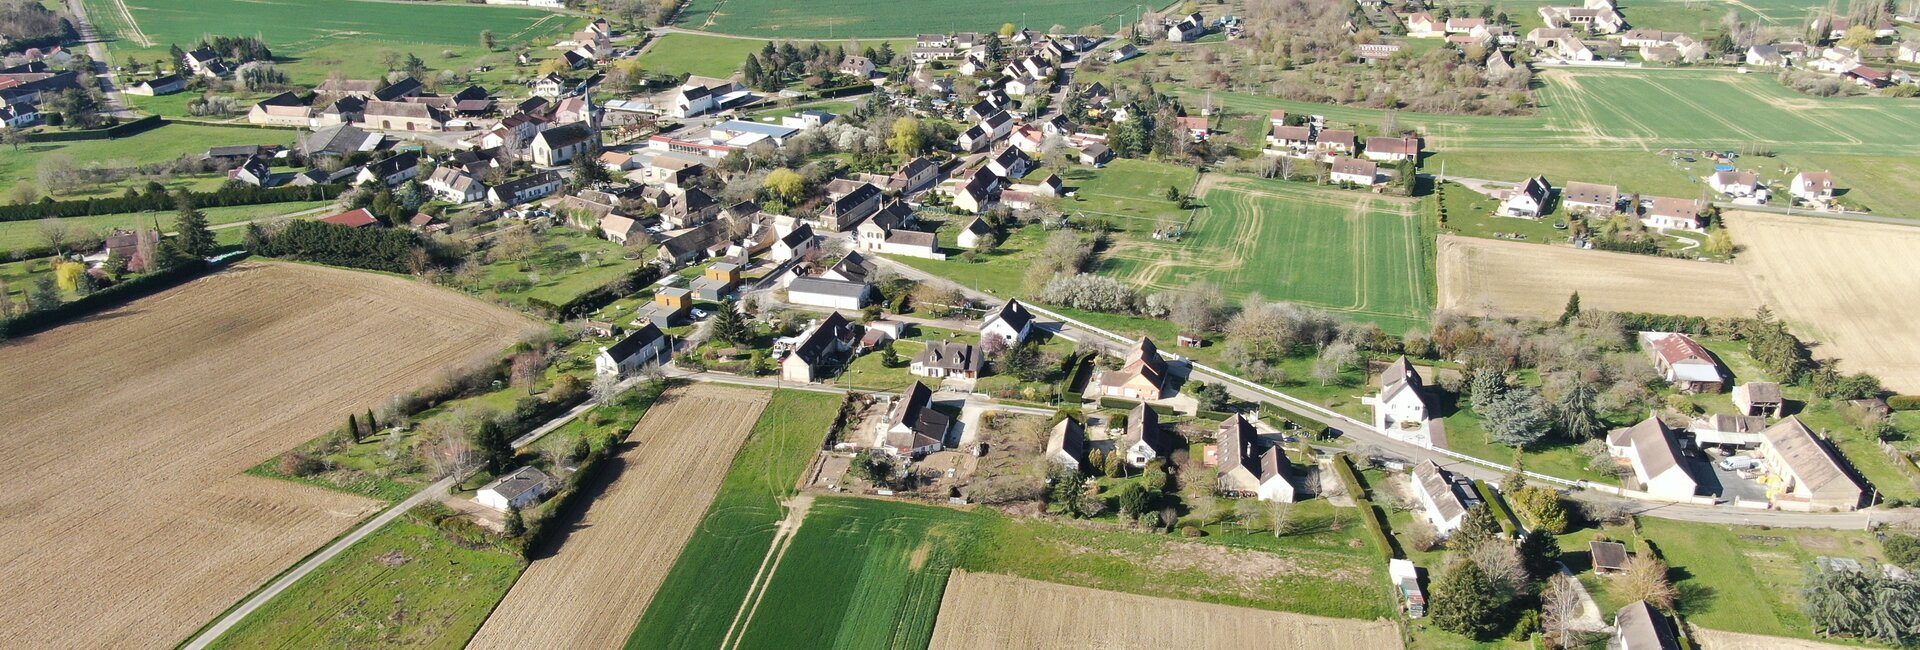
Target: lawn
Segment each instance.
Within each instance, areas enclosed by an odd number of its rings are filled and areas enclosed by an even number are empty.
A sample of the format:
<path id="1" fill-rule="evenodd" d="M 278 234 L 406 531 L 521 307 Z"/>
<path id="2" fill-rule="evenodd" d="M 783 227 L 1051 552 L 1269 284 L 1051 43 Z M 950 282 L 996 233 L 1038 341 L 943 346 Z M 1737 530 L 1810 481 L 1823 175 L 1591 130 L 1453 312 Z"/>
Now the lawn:
<path id="1" fill-rule="evenodd" d="M 1755 634 L 1814 639 L 1809 621 L 1800 610 L 1799 588 L 1818 555 L 1877 561 L 1885 556 L 1871 536 L 1862 532 L 1738 527 L 1681 522 L 1656 518 L 1641 518 L 1642 535 L 1655 544 L 1673 569 L 1681 613 L 1693 624 L 1709 628 Z"/>
<path id="2" fill-rule="evenodd" d="M 17 148 L 0 149 L 0 188 L 10 189 L 22 181 L 31 183 L 44 192 L 46 187 L 39 180 L 38 175 L 41 163 L 54 156 L 63 156 L 77 167 L 117 168 L 170 161 L 185 155 L 199 155 L 216 146 L 256 144 L 265 145 L 291 145 L 295 136 L 294 131 L 178 124 L 170 124 L 125 138 L 54 143 L 29 143 Z"/>
<path id="3" fill-rule="evenodd" d="M 1422 171 L 1454 177 L 1500 180 L 1517 182 L 1534 175 L 1545 175 L 1556 188 L 1575 181 L 1617 185 L 1624 194 L 1633 192 L 1682 198 L 1697 196 L 1704 185 L 1701 179 L 1712 171 L 1712 165 L 1701 162 L 1687 164 L 1655 152 L 1581 149 L 1556 151 L 1502 151 L 1497 156 L 1471 151 L 1441 151 L 1425 157 Z"/>
<path id="4" fill-rule="evenodd" d="M 747 442 L 743 445 L 699 528 L 690 539 L 627 643 L 629 648 L 710 648 L 720 646 L 774 537 L 775 524 L 784 516 L 781 500 L 792 494 L 800 473 L 820 445 L 837 412 L 839 396 L 811 392 L 781 391 L 775 393 Z"/>
<path id="5" fill-rule="evenodd" d="M 1170 187 L 1185 195 L 1192 191 L 1198 178 L 1197 170 L 1189 167 L 1131 159 L 1117 159 L 1101 169 L 1077 166 L 1060 174 L 1069 191 L 1076 193 L 1072 200 L 1062 202 L 1061 209 L 1071 216 L 1106 217 L 1118 228 L 1137 238 L 1149 236 L 1152 231 L 1186 220 L 1191 211 L 1166 198 Z M 1035 175 L 1042 177 L 1054 170 L 1043 170 Z"/>
<path id="6" fill-rule="evenodd" d="M 649 72 L 659 74 L 691 74 L 725 79 L 738 71 L 748 55 L 764 48 L 769 40 L 677 33 L 660 36 L 640 58 L 641 65 Z M 862 50 L 868 47 L 878 47 L 882 40 L 869 40 L 853 43 L 843 41 L 822 43 L 823 48 L 835 45 L 856 46 Z M 892 40 L 892 46 L 903 58 L 913 43 L 909 40 Z"/>
<path id="7" fill-rule="evenodd" d="M 468 549 L 410 516 L 390 523 L 278 595 L 212 644 L 214 648 L 315 647 L 393 647 L 457 649 L 463 647 L 525 568 L 518 554 L 495 548 Z"/>
<path id="8" fill-rule="evenodd" d="M 511 304 L 523 306 L 534 299 L 557 305 L 564 304 L 583 294 L 601 287 L 644 264 L 645 259 L 626 259 L 624 255 L 633 251 L 618 243 L 602 239 L 581 230 L 565 227 L 550 227 L 538 233 L 538 249 L 521 260 L 499 259 L 483 266 L 479 286 L 468 287 L 496 295 Z"/>
<path id="9" fill-rule="evenodd" d="M 1049 232 L 1040 226 L 1029 226 L 1009 233 L 996 252 L 983 256 L 979 262 L 969 262 L 956 255 L 945 260 L 933 260 L 915 257 L 889 255 L 888 258 L 919 270 L 941 276 L 970 288 L 1002 297 L 1024 296 L 1022 284 L 1025 270 L 1033 257 L 1043 247 Z"/>
<path id="10" fill-rule="evenodd" d="M 1432 250 L 1416 205 L 1356 192 L 1333 191 L 1293 182 L 1237 180 L 1209 190 L 1202 200 L 1205 206 L 1185 237 L 1175 240 L 1131 239 L 1114 247 L 1100 271 L 1154 290 L 1176 290 L 1198 282 L 1214 283 L 1234 298 L 1257 293 L 1268 299 L 1298 302 L 1378 323 L 1393 333 L 1427 322 L 1433 306 Z"/>
<path id="11" fill-rule="evenodd" d="M 156 227 L 169 232 L 174 228 L 175 212 L 125 213 L 58 219 L 70 228 L 79 227 L 103 234 L 117 228 Z M 200 210 L 213 227 L 290 214 L 328 205 L 328 201 L 279 203 L 241 206 L 204 208 Z M 41 229 L 43 220 L 0 222 L 0 252 L 45 246 Z"/>
<path id="12" fill-rule="evenodd" d="M 921 33 L 949 33 L 957 31 L 993 32 L 1005 24 L 1021 24 L 1042 32 L 1057 24 L 1065 26 L 1069 32 L 1094 24 L 1105 25 L 1110 33 L 1117 31 L 1135 5 L 1115 0 L 1059 0 L 1042 4 L 1021 3 L 1010 0 L 989 0 L 977 3 L 917 3 L 907 7 L 888 0 L 816 0 L 801 3 L 778 0 L 692 0 L 681 13 L 676 26 L 687 29 L 761 37 L 810 38 L 844 38 L 909 37 Z"/>
<path id="13" fill-rule="evenodd" d="M 1499 216 L 1494 213 L 1501 203 L 1492 197 L 1453 183 L 1444 183 L 1439 185 L 1432 201 L 1445 210 L 1447 219 L 1444 228 L 1447 232 L 1466 236 L 1536 243 L 1563 244 L 1568 242 L 1568 231 L 1554 228 L 1555 223 L 1566 224 L 1566 217 L 1556 203 L 1552 212 L 1540 219 L 1528 219 Z"/>
<path id="14" fill-rule="evenodd" d="M 91 19 L 107 38 L 115 64 L 133 56 L 148 61 L 165 56 L 170 43 L 190 50 L 204 34 L 261 36 L 296 83 L 316 83 L 333 70 L 361 79 L 383 69 L 377 51 L 411 52 L 426 60 L 439 59 L 444 49 L 469 57 L 481 54 L 480 33 L 490 29 L 502 47 L 529 41 L 543 46 L 574 31 L 585 19 L 529 8 L 485 7 L 453 2 L 365 2 L 354 0 L 316 0 L 261 2 L 246 0 L 145 0 L 131 4 L 131 24 L 113 0 L 86 0 Z"/>

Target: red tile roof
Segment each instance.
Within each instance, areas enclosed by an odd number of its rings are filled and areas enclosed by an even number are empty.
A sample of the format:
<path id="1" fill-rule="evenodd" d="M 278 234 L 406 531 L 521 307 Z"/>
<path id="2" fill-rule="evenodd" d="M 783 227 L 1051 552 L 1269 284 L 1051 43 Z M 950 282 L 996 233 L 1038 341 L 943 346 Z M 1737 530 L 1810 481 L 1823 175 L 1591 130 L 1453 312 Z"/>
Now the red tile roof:
<path id="1" fill-rule="evenodd" d="M 323 222 L 355 228 L 370 227 L 378 224 L 378 220 L 365 208 L 340 213 L 319 219 Z"/>

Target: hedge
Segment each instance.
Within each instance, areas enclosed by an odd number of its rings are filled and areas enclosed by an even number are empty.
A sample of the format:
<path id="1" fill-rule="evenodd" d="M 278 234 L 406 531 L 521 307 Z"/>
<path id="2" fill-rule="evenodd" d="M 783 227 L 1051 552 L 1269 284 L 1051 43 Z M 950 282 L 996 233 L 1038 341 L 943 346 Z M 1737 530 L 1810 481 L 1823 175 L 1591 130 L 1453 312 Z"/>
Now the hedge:
<path id="1" fill-rule="evenodd" d="M 101 140 L 107 140 L 132 136 L 166 125 L 165 119 L 157 114 L 102 129 L 71 131 L 58 131 L 26 134 L 26 141 L 39 143 L 48 142 L 63 142 Z"/>
<path id="2" fill-rule="evenodd" d="M 169 289 L 201 276 L 214 267 L 202 260 L 188 260 L 168 269 L 135 277 L 49 309 L 28 312 L 10 319 L 0 320 L 0 340 L 32 334 L 65 324 L 91 314 Z"/>
<path id="3" fill-rule="evenodd" d="M 1353 467 L 1350 454 L 1344 450 L 1335 454 L 1333 464 L 1336 472 L 1350 495 L 1357 499 L 1368 499 L 1368 493 L 1362 486 Z"/>
<path id="4" fill-rule="evenodd" d="M 1381 508 L 1373 503 L 1360 483 L 1352 464 L 1350 455 L 1343 451 L 1334 455 L 1333 464 L 1336 472 L 1363 514 L 1363 521 L 1376 546 L 1388 560 L 1399 558 L 1400 554 L 1391 538 L 1386 532 L 1385 515 Z"/>
<path id="5" fill-rule="evenodd" d="M 1899 411 L 1903 411 L 1920 410 L 1920 395 L 1896 395 L 1886 399 L 1888 405 L 1892 410 Z"/>
<path id="6" fill-rule="evenodd" d="M 1474 480 L 1474 486 L 1481 499 L 1492 509 L 1504 533 L 1510 537 L 1517 533 L 1514 515 L 1499 496 L 1484 480 Z"/>
<path id="7" fill-rule="evenodd" d="M 864 93 L 873 90 L 875 86 L 869 82 L 850 85 L 821 89 L 813 93 L 818 99 L 828 99 Z"/>
<path id="8" fill-rule="evenodd" d="M 1295 427 L 1308 431 L 1316 438 L 1322 438 L 1326 436 L 1331 427 L 1311 418 L 1306 417 L 1296 412 L 1276 406 L 1270 403 L 1262 402 L 1259 410 L 1260 414 L 1274 420 L 1291 424 Z"/>
<path id="9" fill-rule="evenodd" d="M 1142 402 L 1107 396 L 1099 398 L 1099 403 L 1102 408 L 1113 409 L 1129 412 L 1141 404 Z M 1163 405 L 1148 405 L 1149 409 L 1162 416 L 1173 416 L 1178 414 L 1171 406 Z"/>
<path id="10" fill-rule="evenodd" d="M 56 217 L 70 217 L 154 211 L 174 211 L 177 206 L 171 194 L 138 194 L 132 197 L 122 196 L 63 201 L 44 200 L 28 204 L 0 206 L 0 222 L 19 221 Z M 192 205 L 197 208 L 221 207 L 335 199 L 348 188 L 342 185 L 316 185 L 303 187 L 286 186 L 277 188 L 264 188 L 248 186 L 225 188 L 212 192 L 187 193 Z"/>
<path id="11" fill-rule="evenodd" d="M 1216 421 L 1224 421 L 1238 414 L 1230 412 L 1209 410 L 1200 410 L 1196 412 L 1196 417 Z"/>

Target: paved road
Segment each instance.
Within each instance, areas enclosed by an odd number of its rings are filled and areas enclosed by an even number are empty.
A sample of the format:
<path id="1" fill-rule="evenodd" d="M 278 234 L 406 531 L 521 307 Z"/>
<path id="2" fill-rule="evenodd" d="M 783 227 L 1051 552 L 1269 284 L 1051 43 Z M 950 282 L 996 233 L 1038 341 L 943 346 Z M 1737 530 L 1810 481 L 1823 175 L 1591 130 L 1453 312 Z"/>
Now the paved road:
<path id="1" fill-rule="evenodd" d="M 81 41 L 87 46 L 88 53 L 95 63 L 94 70 L 96 78 L 106 96 L 107 114 L 128 118 L 137 117 L 128 107 L 115 80 L 115 74 L 112 69 L 110 56 L 103 40 L 87 16 L 83 0 L 66 0 L 65 5 L 68 12 L 74 17 Z"/>

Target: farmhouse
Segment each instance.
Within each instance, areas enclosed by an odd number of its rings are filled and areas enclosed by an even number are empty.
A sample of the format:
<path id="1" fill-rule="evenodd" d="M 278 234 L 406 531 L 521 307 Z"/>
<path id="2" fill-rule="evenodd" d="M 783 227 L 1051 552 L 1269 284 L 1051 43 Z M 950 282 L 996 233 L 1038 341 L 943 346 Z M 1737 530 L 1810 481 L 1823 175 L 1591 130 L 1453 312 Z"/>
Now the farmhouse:
<path id="1" fill-rule="evenodd" d="M 1498 211 L 1505 216 L 1528 218 L 1538 218 L 1544 215 L 1551 199 L 1552 187 L 1544 175 L 1530 178 L 1516 188 L 1509 190 Z"/>
<path id="2" fill-rule="evenodd" d="M 1377 396 L 1363 398 L 1363 403 L 1371 405 L 1374 411 L 1373 426 L 1391 436 L 1426 446 L 1431 446 L 1430 423 L 1430 408 L 1423 379 L 1406 357 L 1402 356 L 1381 372 L 1379 379 L 1380 391 Z"/>
<path id="3" fill-rule="evenodd" d="M 1189 42 L 1197 39 L 1206 34 L 1207 30 L 1205 21 L 1197 11 L 1168 25 L 1166 37 L 1169 42 Z"/>
<path id="4" fill-rule="evenodd" d="M 1180 445 L 1173 435 L 1160 426 L 1158 413 L 1143 402 L 1131 410 L 1127 418 L 1124 435 L 1115 443 L 1114 452 L 1123 454 L 1128 464 L 1137 468 L 1143 467 L 1152 459 L 1165 457 Z"/>
<path id="5" fill-rule="evenodd" d="M 728 241 L 726 237 L 728 224 L 723 221 L 709 221 L 698 226 L 686 229 L 667 237 L 661 241 L 655 258 L 671 265 L 686 264 L 726 249 Z"/>
<path id="6" fill-rule="evenodd" d="M 987 314 L 979 329 L 983 343 L 989 336 L 998 336 L 1009 346 L 1017 345 L 1025 341 L 1033 329 L 1034 321 L 1032 314 L 1016 299 L 1011 299 Z"/>
<path id="7" fill-rule="evenodd" d="M 1125 357 L 1124 366 L 1120 370 L 1102 372 L 1098 382 L 1100 393 L 1107 396 L 1146 401 L 1162 399 L 1165 395 L 1164 388 L 1167 377 L 1167 365 L 1150 339 L 1142 337 Z"/>
<path id="8" fill-rule="evenodd" d="M 1784 404 L 1781 387 L 1777 382 L 1748 382 L 1735 386 L 1731 392 L 1731 399 L 1736 408 L 1744 415 L 1776 418 L 1780 417 Z"/>
<path id="9" fill-rule="evenodd" d="M 797 337 L 798 341 L 791 352 L 782 361 L 782 378 L 788 381 L 811 383 L 825 377 L 829 369 L 837 365 L 842 357 L 850 351 L 856 339 L 855 326 L 836 311 L 812 326 Z"/>
<path id="10" fill-rule="evenodd" d="M 952 425 L 952 418 L 932 406 L 932 391 L 924 384 L 913 382 L 903 397 L 897 401 L 889 413 L 885 430 L 884 447 L 898 457 L 916 457 L 945 449 L 948 432 Z"/>
<path id="11" fill-rule="evenodd" d="M 512 206 L 545 197 L 558 190 L 561 184 L 561 179 L 557 173 L 549 171 L 537 173 L 494 186 L 487 191 L 487 200 L 490 205 L 499 206 Z"/>
<path id="12" fill-rule="evenodd" d="M 1413 489 L 1428 521 L 1433 525 L 1438 536 L 1444 538 L 1459 528 L 1470 505 L 1462 496 L 1453 476 L 1430 459 L 1417 464 L 1413 473 Z"/>
<path id="13" fill-rule="evenodd" d="M 1262 441 L 1251 422 L 1237 413 L 1221 424 L 1216 433 L 1218 456 L 1218 490 L 1225 495 L 1235 497 L 1255 497 L 1262 501 L 1293 502 L 1296 497 L 1290 478 L 1293 468 L 1279 445 L 1268 446 L 1261 452 Z"/>
<path id="14" fill-rule="evenodd" d="M 1370 186 L 1376 182 L 1378 177 L 1377 164 L 1372 161 L 1343 156 L 1334 158 L 1331 164 L 1329 182 L 1337 184 L 1347 183 Z"/>
<path id="15" fill-rule="evenodd" d="M 474 502 L 503 512 L 512 508 L 525 508 L 537 502 L 540 497 L 548 493 L 552 482 L 549 476 L 534 466 L 523 466 L 484 485 L 475 493 Z"/>
<path id="16" fill-rule="evenodd" d="M 1708 206 L 1704 200 L 1695 199 L 1691 200 L 1667 197 L 1652 197 L 1641 216 L 1640 220 L 1647 228 L 1662 229 L 1675 229 L 1699 232 L 1706 230 L 1706 223 L 1701 214 Z"/>
<path id="17" fill-rule="evenodd" d="M 1402 137 L 1370 137 L 1366 139 L 1364 153 L 1369 160 L 1394 162 L 1412 159 L 1417 161 L 1421 150 L 1421 139 L 1416 136 L 1404 136 Z"/>
<path id="18" fill-rule="evenodd" d="M 1338 130 L 1329 129 L 1318 131 L 1315 135 L 1315 148 L 1323 153 L 1336 154 L 1350 154 L 1354 152 L 1356 134 L 1350 130 Z"/>
<path id="19" fill-rule="evenodd" d="M 1538 10 L 1545 24 L 1556 27 L 1583 27 L 1591 34 L 1609 34 L 1617 32 L 1626 27 L 1626 22 L 1608 0 L 1589 0 L 1583 7 L 1560 6 L 1544 6 Z"/>
<path id="20" fill-rule="evenodd" d="M 686 228 L 710 222 L 720 213 L 722 206 L 713 198 L 705 192 L 697 188 L 690 188 L 672 197 L 661 211 L 662 222 L 669 228 Z"/>
<path id="21" fill-rule="evenodd" d="M 1718 363 L 1708 351 L 1686 334 L 1663 332 L 1640 332 L 1639 337 L 1641 344 L 1651 355 L 1656 368 L 1665 380 L 1683 391 L 1695 393 L 1712 393 L 1720 391 L 1724 385 Z"/>
<path id="22" fill-rule="evenodd" d="M 1673 432 L 1658 417 L 1649 417 L 1636 425 L 1611 432 L 1607 439 L 1609 454 L 1629 462 L 1638 488 L 1655 497 L 1676 500 L 1685 500 L 1694 497 L 1699 487 L 1687 469 L 1687 462 L 1682 456 Z"/>
<path id="23" fill-rule="evenodd" d="M 924 377 L 974 379 L 978 378 L 983 364 L 983 356 L 974 345 L 949 341 L 935 341 L 927 344 L 912 360 L 910 367 L 910 374 Z"/>
<path id="24" fill-rule="evenodd" d="M 130 94 L 146 96 L 157 96 L 170 94 L 182 91 L 186 86 L 185 80 L 177 74 L 166 74 L 149 79 L 127 88 L 123 92 Z"/>
<path id="25" fill-rule="evenodd" d="M 311 124 L 311 108 L 294 93 L 287 91 L 256 103 L 248 112 L 248 123 L 260 125 L 306 127 Z"/>
<path id="26" fill-rule="evenodd" d="M 1561 203 L 1567 210 L 1599 215 L 1609 215 L 1616 211 L 1619 205 L 1619 192 L 1617 186 L 1574 181 L 1567 184 L 1561 191 Z"/>
<path id="27" fill-rule="evenodd" d="M 199 76 L 213 78 L 223 77 L 231 73 L 233 69 L 229 64 L 210 48 L 202 47 L 187 53 L 182 59 L 188 70 Z"/>
<path id="28" fill-rule="evenodd" d="M 1408 16 L 1405 20 L 1407 36 L 1413 38 L 1439 38 L 1445 35 L 1444 23 L 1427 12 L 1418 12 Z"/>
<path id="29" fill-rule="evenodd" d="M 1797 173 L 1793 178 L 1790 185 L 1790 192 L 1794 197 L 1810 202 L 1824 202 L 1832 199 L 1835 193 L 1836 185 L 1834 176 L 1827 171 Z"/>
<path id="30" fill-rule="evenodd" d="M 445 112 L 431 105 L 401 101 L 383 101 L 368 101 L 357 123 L 360 127 L 384 130 L 419 131 L 441 131 L 449 119 Z"/>
<path id="31" fill-rule="evenodd" d="M 1795 510 L 1851 510 L 1859 506 L 1863 492 L 1837 460 L 1824 442 L 1796 416 L 1791 416 L 1766 429 L 1759 451 L 1770 472 L 1778 481 L 1768 487 L 1776 507 Z"/>
<path id="32" fill-rule="evenodd" d="M 671 350 L 671 337 L 665 335 L 654 323 L 650 322 L 628 334 L 612 346 L 601 347 L 595 361 L 596 373 L 600 375 L 627 376 L 651 365 L 661 363 Z"/>
<path id="33" fill-rule="evenodd" d="M 1643 600 L 1628 605 L 1617 612 L 1614 624 L 1616 629 L 1614 646 L 1623 650 L 1680 650 L 1684 647 L 1679 642 L 1672 623 L 1668 618 Z"/>
<path id="34" fill-rule="evenodd" d="M 1313 142 L 1313 129 L 1309 126 L 1294 126 L 1272 125 L 1267 138 L 1269 147 L 1279 149 L 1301 150 L 1311 146 Z"/>
<path id="35" fill-rule="evenodd" d="M 1077 471 L 1086 464 L 1088 446 L 1084 427 L 1072 417 L 1064 417 L 1051 431 L 1043 457 L 1047 460 L 1071 470 Z"/>

